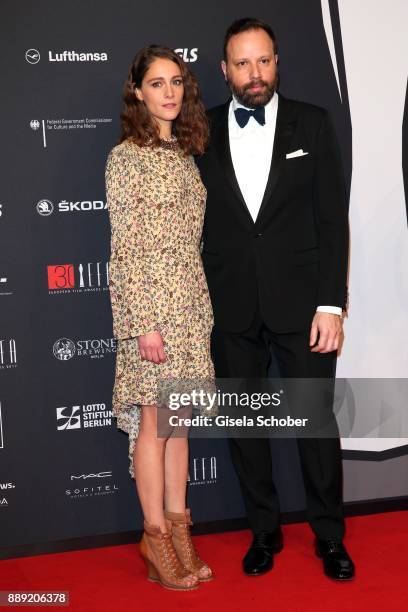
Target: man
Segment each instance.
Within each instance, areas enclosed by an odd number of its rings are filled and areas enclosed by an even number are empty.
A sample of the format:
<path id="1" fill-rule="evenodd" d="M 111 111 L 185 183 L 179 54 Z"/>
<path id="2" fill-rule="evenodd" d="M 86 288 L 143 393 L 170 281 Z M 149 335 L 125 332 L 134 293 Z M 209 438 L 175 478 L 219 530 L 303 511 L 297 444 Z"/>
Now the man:
<path id="1" fill-rule="evenodd" d="M 234 22 L 226 32 L 222 69 L 233 96 L 227 103 L 210 110 L 211 141 L 207 152 L 196 160 L 208 193 L 203 236 L 203 261 L 214 311 L 215 323 L 212 338 L 212 354 L 218 378 L 266 378 L 271 347 L 282 378 L 334 378 L 337 352 L 342 333 L 342 310 L 346 308 L 347 292 L 348 227 L 346 193 L 338 144 L 327 111 L 317 106 L 287 99 L 277 93 L 278 59 L 275 35 L 269 25 L 255 19 L 246 18 Z M 338 580 L 354 578 L 354 565 L 343 544 L 344 524 L 342 505 L 342 468 L 340 443 L 336 424 L 336 435 L 325 438 L 297 438 L 306 493 L 308 519 L 316 537 L 316 554 L 322 558 L 325 575 Z M 238 475 L 254 540 L 243 561 L 243 569 L 248 576 L 261 574 L 273 567 L 273 554 L 282 549 L 282 533 L 279 523 L 279 503 L 272 477 L 269 439 L 231 437 L 229 441 L 233 463 Z M 331 403 L 326 410 L 333 416 Z"/>

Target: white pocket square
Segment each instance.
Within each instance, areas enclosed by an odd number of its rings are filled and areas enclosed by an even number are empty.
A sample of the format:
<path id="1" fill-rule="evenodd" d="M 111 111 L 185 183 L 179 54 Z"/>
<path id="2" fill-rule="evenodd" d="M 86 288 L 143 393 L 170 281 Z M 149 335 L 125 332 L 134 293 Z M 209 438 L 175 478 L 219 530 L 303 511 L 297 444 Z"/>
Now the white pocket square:
<path id="1" fill-rule="evenodd" d="M 308 152 L 304 152 L 303 149 L 299 149 L 297 150 L 286 154 L 286 159 L 288 159 L 296 157 L 303 156 L 308 154 Z"/>

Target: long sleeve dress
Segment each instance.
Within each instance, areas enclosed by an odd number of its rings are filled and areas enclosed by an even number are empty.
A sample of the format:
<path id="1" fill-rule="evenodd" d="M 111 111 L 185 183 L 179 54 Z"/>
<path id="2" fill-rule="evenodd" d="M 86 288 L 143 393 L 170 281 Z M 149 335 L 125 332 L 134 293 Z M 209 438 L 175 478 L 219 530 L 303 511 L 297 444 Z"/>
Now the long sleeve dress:
<path id="1" fill-rule="evenodd" d="M 111 227 L 110 279 L 109 286 L 113 319 L 113 332 L 117 342 L 117 348 L 112 409 L 119 428 L 129 434 L 129 472 L 134 479 L 133 460 L 134 443 L 139 433 L 141 405 L 157 405 L 159 386 L 165 380 L 214 379 L 214 371 L 210 353 L 210 336 L 213 324 L 213 314 L 200 254 L 200 242 L 205 209 L 206 191 L 192 156 L 184 156 L 174 136 L 157 147 L 140 146 L 128 140 L 114 147 L 108 156 L 105 173 L 108 211 Z M 136 337 L 157 330 L 162 336 L 167 360 L 160 365 L 141 359 Z"/>

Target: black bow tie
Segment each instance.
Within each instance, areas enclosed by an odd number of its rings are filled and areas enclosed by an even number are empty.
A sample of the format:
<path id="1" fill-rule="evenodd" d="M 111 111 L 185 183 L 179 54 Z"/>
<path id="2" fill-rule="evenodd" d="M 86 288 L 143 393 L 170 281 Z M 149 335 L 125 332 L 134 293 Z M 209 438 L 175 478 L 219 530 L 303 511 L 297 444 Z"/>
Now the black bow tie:
<path id="1" fill-rule="evenodd" d="M 261 125 L 265 125 L 265 107 L 258 107 L 254 109 L 250 110 L 246 109 L 247 108 L 238 107 L 234 112 L 236 120 L 238 124 L 241 128 L 245 127 L 248 122 L 250 117 L 253 116 L 257 122 Z"/>

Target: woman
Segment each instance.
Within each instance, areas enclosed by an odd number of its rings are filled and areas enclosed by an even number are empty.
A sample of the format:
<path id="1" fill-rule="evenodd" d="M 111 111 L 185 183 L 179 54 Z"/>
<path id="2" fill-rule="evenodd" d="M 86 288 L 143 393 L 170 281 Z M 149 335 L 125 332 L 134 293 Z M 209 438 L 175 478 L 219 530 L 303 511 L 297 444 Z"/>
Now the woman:
<path id="1" fill-rule="evenodd" d="M 161 382 L 168 380 L 213 379 L 214 374 L 209 345 L 213 316 L 199 249 L 205 205 L 206 193 L 192 156 L 203 152 L 208 139 L 208 126 L 196 81 L 180 57 L 170 49 L 153 45 L 143 48 L 134 58 L 124 90 L 124 107 L 121 115 L 122 133 L 119 144 L 110 152 L 106 167 L 107 199 L 111 225 L 110 289 L 113 317 L 114 335 L 118 340 L 113 405 L 118 427 L 129 434 L 130 474 L 135 481 L 144 516 L 144 530 L 140 550 L 148 568 L 148 577 L 168 588 L 189 590 L 212 578 L 211 569 L 198 557 L 190 536 L 191 515 L 185 504 L 188 473 L 188 437 L 157 437 L 158 397 Z"/>

